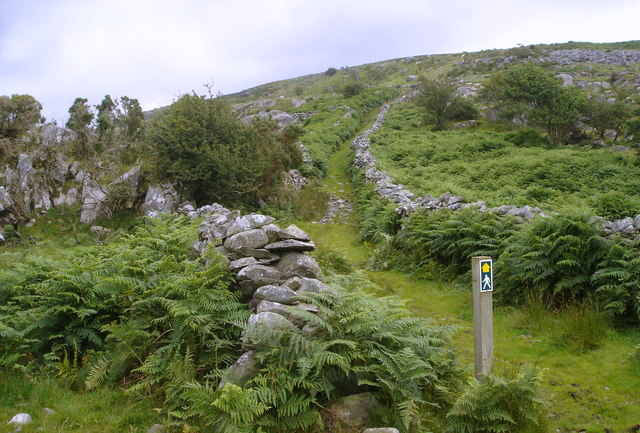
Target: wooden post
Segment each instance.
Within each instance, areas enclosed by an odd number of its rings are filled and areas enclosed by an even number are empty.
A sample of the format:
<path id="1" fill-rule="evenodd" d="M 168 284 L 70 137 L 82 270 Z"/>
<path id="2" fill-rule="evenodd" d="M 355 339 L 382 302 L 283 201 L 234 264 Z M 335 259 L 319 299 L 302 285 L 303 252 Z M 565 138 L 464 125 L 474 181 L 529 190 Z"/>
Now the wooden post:
<path id="1" fill-rule="evenodd" d="M 491 257 L 472 257 L 473 293 L 474 331 L 475 367 L 475 374 L 477 379 L 481 381 L 491 373 L 494 361 L 493 348 L 493 323 L 492 302 L 493 280 L 493 266 Z"/>

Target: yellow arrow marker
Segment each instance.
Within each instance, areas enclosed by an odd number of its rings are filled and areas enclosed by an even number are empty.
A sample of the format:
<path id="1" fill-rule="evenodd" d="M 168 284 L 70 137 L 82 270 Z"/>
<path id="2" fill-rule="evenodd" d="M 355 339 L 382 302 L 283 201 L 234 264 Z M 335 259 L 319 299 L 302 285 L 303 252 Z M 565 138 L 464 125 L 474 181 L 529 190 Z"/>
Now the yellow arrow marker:
<path id="1" fill-rule="evenodd" d="M 485 262 L 482 267 L 482 272 L 486 273 L 490 271 L 490 269 L 491 269 L 489 264 Z"/>

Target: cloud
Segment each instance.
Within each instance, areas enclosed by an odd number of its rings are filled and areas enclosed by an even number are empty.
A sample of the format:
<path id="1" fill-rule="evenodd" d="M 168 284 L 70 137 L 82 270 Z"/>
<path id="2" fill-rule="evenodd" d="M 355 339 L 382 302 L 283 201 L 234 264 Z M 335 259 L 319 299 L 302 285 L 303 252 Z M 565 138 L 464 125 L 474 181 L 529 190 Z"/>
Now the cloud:
<path id="1" fill-rule="evenodd" d="M 202 85 L 213 80 L 215 89 L 227 94 L 264 83 L 322 71 L 329 67 L 349 66 L 406 56 L 511 47 L 517 44 L 545 43 L 578 40 L 601 42 L 633 39 L 640 7 L 637 1 L 545 0 L 534 2 L 499 0 L 490 3 L 465 0 L 435 1 L 431 0 L 379 1 L 326 0 L 319 2 L 284 0 L 238 0 L 233 2 L 216 0 L 61 0 L 53 2 L 46 0 L 12 1 L 0 1 L 0 94 L 29 93 L 42 102 L 47 116 L 62 118 L 75 97 L 86 97 L 95 105 L 107 94 L 116 97 L 124 95 L 138 98 L 146 110 L 168 104 L 181 93 L 204 90 Z"/>

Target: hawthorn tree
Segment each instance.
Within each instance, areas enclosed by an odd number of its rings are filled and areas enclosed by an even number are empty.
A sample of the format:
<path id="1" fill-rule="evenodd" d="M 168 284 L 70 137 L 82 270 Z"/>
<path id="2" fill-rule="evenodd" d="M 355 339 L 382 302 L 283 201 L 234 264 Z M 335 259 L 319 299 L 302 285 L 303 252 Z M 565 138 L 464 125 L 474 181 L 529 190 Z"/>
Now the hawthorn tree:
<path id="1" fill-rule="evenodd" d="M 92 112 L 87 99 L 77 97 L 68 111 L 70 116 L 65 126 L 76 133 L 76 139 L 77 149 L 83 156 L 89 153 L 89 142 L 91 135 L 91 128 L 94 117 L 94 113 Z"/>
<path id="2" fill-rule="evenodd" d="M 468 120 L 476 118 L 478 114 L 477 110 L 470 101 L 464 99 L 458 93 L 458 87 L 453 81 L 444 79 L 428 79 L 424 77 L 420 79 L 418 94 L 415 100 L 417 105 L 421 107 L 425 110 L 425 121 L 430 124 L 434 124 L 434 130 L 440 130 L 444 129 L 447 121 L 452 120 Z"/>
<path id="3" fill-rule="evenodd" d="M 0 137 L 12 139 L 20 138 L 25 134 L 34 126 L 43 120 L 41 116 L 42 105 L 32 96 L 27 94 L 22 95 L 14 94 L 10 97 L 4 95 L 0 96 Z"/>
<path id="4" fill-rule="evenodd" d="M 269 119 L 257 120 L 248 126 L 241 122 L 229 104 L 221 97 L 211 98 L 188 93 L 177 100 L 150 125 L 150 139 L 156 156 L 154 166 L 156 175 L 161 179 L 175 182 L 195 199 L 198 204 L 206 204 L 215 201 L 243 201 L 268 198 L 277 188 L 281 172 L 294 166 L 300 161 L 299 150 L 292 144 L 291 129 L 279 130 L 275 122 Z"/>
<path id="5" fill-rule="evenodd" d="M 563 87 L 561 79 L 555 76 L 552 71 L 529 64 L 517 64 L 492 76 L 486 85 L 483 93 L 486 99 L 495 103 L 503 118 L 512 119 L 518 116 L 523 116 L 531 123 L 544 129 L 547 133 L 550 142 L 554 144 L 563 144 L 576 130 L 576 126 L 586 106 L 587 101 L 584 95 L 575 87 Z"/>

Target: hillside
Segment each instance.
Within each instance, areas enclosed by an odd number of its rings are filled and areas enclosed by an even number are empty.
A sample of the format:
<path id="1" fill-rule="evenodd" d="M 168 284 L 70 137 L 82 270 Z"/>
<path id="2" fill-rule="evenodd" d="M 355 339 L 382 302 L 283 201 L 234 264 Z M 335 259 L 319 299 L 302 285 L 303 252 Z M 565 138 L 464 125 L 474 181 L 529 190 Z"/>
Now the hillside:
<path id="1" fill-rule="evenodd" d="M 134 98 L 107 98 L 95 109 L 76 99 L 77 117 L 64 128 L 25 117 L 24 124 L 0 122 L 0 265 L 0 419 L 8 421 L 19 412 L 29 412 L 33 419 L 22 431 L 334 432 L 353 433 L 368 427 L 390 427 L 375 433 L 529 431 L 574 432 L 637 431 L 640 420 L 640 200 L 638 141 L 640 134 L 640 41 L 607 44 L 569 43 L 405 58 L 337 69 L 267 84 L 219 98 L 187 94 L 170 106 L 143 114 Z M 496 373 L 484 382 L 474 379 L 469 262 L 478 254 L 494 257 Z M 429 96 L 441 93 L 446 97 L 440 120 Z M 6 106 L 17 105 L 36 108 L 29 98 L 5 98 Z M 531 87 L 516 87 L 531 76 Z"/>

